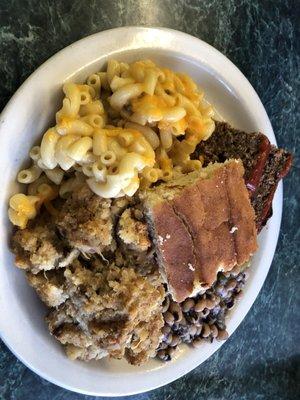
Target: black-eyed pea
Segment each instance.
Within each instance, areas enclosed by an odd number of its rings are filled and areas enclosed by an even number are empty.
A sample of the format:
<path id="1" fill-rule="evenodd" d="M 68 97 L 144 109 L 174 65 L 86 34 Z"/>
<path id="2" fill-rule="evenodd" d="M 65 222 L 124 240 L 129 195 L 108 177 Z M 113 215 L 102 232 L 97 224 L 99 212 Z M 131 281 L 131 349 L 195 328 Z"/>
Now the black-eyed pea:
<path id="1" fill-rule="evenodd" d="M 180 337 L 176 335 L 173 335 L 171 343 L 168 345 L 171 347 L 176 347 L 181 341 Z"/>
<path id="2" fill-rule="evenodd" d="M 194 339 L 192 342 L 193 347 L 198 348 L 203 344 L 204 340 L 202 338 L 198 337 L 199 338 Z"/>
<path id="3" fill-rule="evenodd" d="M 211 325 L 210 328 L 211 332 L 211 336 L 214 338 L 215 338 L 217 337 L 219 332 L 217 327 L 215 326 L 217 325 Z"/>
<path id="4" fill-rule="evenodd" d="M 205 299 L 200 299 L 195 305 L 194 310 L 197 312 L 202 312 L 206 307 L 207 300 Z"/>
<path id="5" fill-rule="evenodd" d="M 195 303 L 194 299 L 189 298 L 191 299 L 186 299 L 182 304 L 182 310 L 183 312 L 187 312 L 191 310 L 194 307 Z"/>
<path id="6" fill-rule="evenodd" d="M 172 326 L 173 325 L 175 320 L 173 314 L 171 312 L 167 311 L 163 314 L 165 322 L 170 326 Z"/>
<path id="7" fill-rule="evenodd" d="M 207 299 L 206 302 L 206 308 L 210 310 L 214 308 L 215 304 L 216 303 L 212 300 Z"/>
<path id="8" fill-rule="evenodd" d="M 183 314 L 181 308 L 179 304 L 175 302 L 171 302 L 169 309 L 169 313 L 170 312 L 173 314 L 175 322 L 180 322 L 183 316 Z"/>
<path id="9" fill-rule="evenodd" d="M 164 336 L 167 336 L 171 331 L 171 327 L 168 325 L 164 325 L 162 329 L 162 332 Z"/>
<path id="10" fill-rule="evenodd" d="M 198 328 L 197 327 L 196 325 L 191 325 L 189 328 L 189 333 L 191 336 L 195 336 L 197 333 Z"/>
<path id="11" fill-rule="evenodd" d="M 202 328 L 202 332 L 201 333 L 202 337 L 206 338 L 210 335 L 211 331 L 210 326 L 208 324 L 204 323 Z"/>
<path id="12" fill-rule="evenodd" d="M 168 359 L 168 354 L 167 354 L 165 349 L 162 349 L 158 351 L 157 354 L 158 358 L 159 358 L 163 361 L 167 361 Z"/>
<path id="13" fill-rule="evenodd" d="M 227 331 L 225 330 L 219 330 L 219 332 L 217 338 L 218 341 L 222 341 L 227 339 L 228 337 L 229 336 Z"/>
<path id="14" fill-rule="evenodd" d="M 222 285 L 217 285 L 216 288 L 216 293 L 222 298 L 226 297 L 227 293 L 227 289 Z"/>
<path id="15" fill-rule="evenodd" d="M 236 286 L 237 285 L 237 281 L 234 279 L 230 279 L 225 286 L 225 287 L 228 291 L 232 291 Z"/>

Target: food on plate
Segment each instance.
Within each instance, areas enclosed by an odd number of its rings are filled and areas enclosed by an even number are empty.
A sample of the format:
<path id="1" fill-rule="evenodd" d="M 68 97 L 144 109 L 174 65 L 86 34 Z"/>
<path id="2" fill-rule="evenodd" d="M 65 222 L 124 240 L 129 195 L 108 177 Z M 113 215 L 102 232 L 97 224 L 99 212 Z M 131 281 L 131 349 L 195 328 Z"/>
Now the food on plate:
<path id="1" fill-rule="evenodd" d="M 78 257 L 79 251 L 76 249 L 66 246 L 66 242 L 60 238 L 57 234 L 55 225 L 49 220 L 48 216 L 41 214 L 32 222 L 30 228 L 22 230 L 17 230 L 13 238 L 12 248 L 16 256 L 15 261 L 16 266 L 22 269 L 36 273 L 42 270 L 45 271 L 65 267 Z"/>
<path id="2" fill-rule="evenodd" d="M 223 162 L 227 159 L 234 158 L 242 160 L 245 170 L 244 178 L 249 192 L 250 198 L 256 214 L 256 222 L 258 233 L 272 214 L 272 202 L 275 191 L 279 181 L 286 176 L 291 166 L 292 160 L 292 155 L 285 150 L 279 149 L 270 143 L 267 137 L 261 133 L 248 133 L 232 128 L 229 124 L 222 122 L 216 122 L 216 128 L 213 135 L 206 141 L 199 143 L 193 156 L 197 157 L 202 156 L 204 166 L 212 162 Z"/>
<path id="3" fill-rule="evenodd" d="M 63 89 L 65 96 L 62 107 L 56 114 L 56 125 L 48 129 L 43 136 L 40 146 L 34 146 L 29 153 L 33 163 L 30 167 L 19 172 L 17 178 L 20 183 L 28 184 L 28 195 L 16 194 L 10 200 L 9 217 L 12 223 L 24 229 L 29 219 L 34 219 L 42 203 L 46 204 L 58 195 L 62 197 L 72 190 L 80 180 L 85 180 L 92 191 L 103 198 L 115 198 L 126 195 L 131 196 L 136 192 L 140 185 L 149 185 L 161 179 L 168 180 L 173 176 L 173 167 L 181 170 L 190 171 L 202 167 L 199 160 L 191 160 L 190 156 L 200 141 L 208 138 L 214 130 L 213 109 L 203 98 L 204 94 L 187 74 L 173 72 L 166 68 L 159 68 L 150 60 L 137 61 L 131 64 L 110 60 L 106 71 L 92 74 L 85 85 L 70 83 L 65 83 Z M 79 171 L 81 175 L 68 178 L 68 171 Z M 36 183 L 42 175 L 45 181 L 40 185 Z"/>
<path id="4" fill-rule="evenodd" d="M 213 119 L 213 108 L 204 98 L 204 94 L 190 77 L 155 64 L 147 59 L 129 64 L 109 59 L 106 70 L 88 76 L 87 84 L 65 83 L 63 89 L 65 95 L 61 109 L 56 114 L 56 124 L 45 132 L 39 145 L 30 150 L 31 166 L 19 172 L 17 181 L 26 185 L 25 193 L 17 193 L 10 197 L 8 215 L 15 228 L 11 239 L 16 266 L 24 270 L 29 283 L 49 309 L 46 320 L 50 333 L 62 344 L 69 358 L 87 361 L 104 357 L 125 358 L 130 364 L 139 365 L 156 356 L 165 361 L 170 360 L 181 341 L 197 347 L 204 341 L 225 340 L 227 336 L 225 317 L 241 296 L 251 258 L 257 247 L 257 235 L 270 216 L 272 199 L 279 180 L 288 173 L 291 163 L 291 154 L 272 145 L 263 134 L 242 132 Z"/>
<path id="5" fill-rule="evenodd" d="M 158 349 L 157 356 L 164 361 L 169 361 L 175 353 L 177 348 L 180 343 L 192 344 L 194 348 L 200 346 L 206 342 L 212 342 L 213 340 L 222 341 L 228 339 L 228 334 L 226 330 L 226 316 L 243 294 L 242 290 L 248 277 L 248 272 L 246 267 L 242 268 L 238 268 L 224 273 L 219 273 L 216 281 L 212 286 L 203 293 L 188 299 L 181 303 L 174 302 L 170 295 L 166 297 L 163 306 L 165 324 L 162 330 L 163 337 Z"/>
<path id="6" fill-rule="evenodd" d="M 76 248 L 82 252 L 93 253 L 101 253 L 106 249 L 114 247 L 114 241 L 112 233 L 113 229 L 113 214 L 110 210 L 111 206 L 111 200 L 102 198 L 91 192 L 87 185 L 83 185 L 71 193 L 62 206 L 58 210 L 55 219 L 57 221 L 56 225 L 61 236 L 65 238 L 71 247 Z"/>
<path id="7" fill-rule="evenodd" d="M 132 364 L 140 364 L 155 356 L 161 337 L 161 329 L 164 323 L 161 311 L 161 305 L 164 298 L 164 289 L 159 278 L 158 274 L 150 280 L 136 273 L 133 268 L 120 268 L 114 265 L 107 265 L 98 259 L 89 261 L 88 267 L 77 260 L 72 266 L 67 268 L 64 273 L 66 291 L 69 295 L 68 299 L 48 314 L 47 321 L 50 332 L 64 345 L 67 355 L 72 359 L 88 360 L 101 358 L 106 355 L 116 358 L 124 357 Z"/>
<path id="8" fill-rule="evenodd" d="M 174 300 L 180 302 L 204 289 L 208 288 L 216 281 L 218 271 L 230 271 L 236 266 L 240 266 L 249 260 L 257 248 L 255 217 L 243 179 L 244 170 L 241 162 L 236 160 L 229 160 L 223 164 L 215 163 L 201 170 L 184 175 L 161 185 L 150 189 L 143 195 L 149 221 L 150 232 L 156 245 L 157 259 L 171 295 Z"/>

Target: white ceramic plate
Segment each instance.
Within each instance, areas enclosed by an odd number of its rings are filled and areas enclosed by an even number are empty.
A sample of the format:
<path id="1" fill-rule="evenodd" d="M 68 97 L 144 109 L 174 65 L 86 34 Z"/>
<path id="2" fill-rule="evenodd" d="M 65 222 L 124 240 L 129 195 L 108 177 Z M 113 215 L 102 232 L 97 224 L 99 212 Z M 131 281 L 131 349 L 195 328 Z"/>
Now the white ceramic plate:
<path id="1" fill-rule="evenodd" d="M 160 64 L 189 73 L 204 89 L 209 99 L 224 119 L 240 129 L 264 132 L 272 142 L 276 143 L 270 122 L 263 106 L 255 91 L 240 71 L 224 56 L 212 47 L 200 40 L 186 34 L 174 30 L 151 28 L 127 27 L 102 32 L 78 41 L 55 55 L 34 72 L 14 95 L 1 115 L 0 124 L 0 158 L 1 167 L 0 182 L 1 218 L 0 233 L 1 237 L 0 258 L 0 334 L 5 343 L 22 362 L 42 377 L 65 388 L 85 394 L 114 396 L 127 395 L 146 391 L 166 384 L 185 374 L 203 362 L 220 347 L 221 343 L 206 344 L 197 350 L 183 346 L 173 361 L 165 364 L 154 360 L 141 367 L 133 367 L 122 361 L 105 360 L 89 363 L 69 361 L 59 344 L 49 335 L 43 320 L 46 310 L 26 282 L 23 272 L 14 267 L 13 258 L 8 247 L 11 228 L 7 218 L 7 201 L 10 195 L 18 190 L 15 177 L 23 162 L 28 159 L 28 151 L 51 123 L 62 98 L 62 85 L 65 80 L 84 81 L 89 74 L 102 68 L 109 56 L 128 61 L 143 58 L 152 58 Z M 266 277 L 274 254 L 280 227 L 282 204 L 282 187 L 280 184 L 273 203 L 274 215 L 259 237 L 260 247 L 252 262 L 252 273 L 245 290 L 245 296 L 228 318 L 228 330 L 231 335 L 246 315 L 258 294 Z"/>

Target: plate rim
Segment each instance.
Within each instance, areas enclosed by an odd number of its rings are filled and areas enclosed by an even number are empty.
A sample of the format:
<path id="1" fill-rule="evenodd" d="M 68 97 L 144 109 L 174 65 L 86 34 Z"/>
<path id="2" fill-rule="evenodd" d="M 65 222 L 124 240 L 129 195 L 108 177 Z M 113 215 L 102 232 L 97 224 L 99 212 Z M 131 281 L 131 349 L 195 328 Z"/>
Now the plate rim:
<path id="1" fill-rule="evenodd" d="M 34 71 L 21 85 L 10 99 L 2 111 L 0 117 L 0 132 L 2 131 L 1 122 L 4 122 L 6 117 L 14 106 L 15 101 L 37 75 L 51 64 L 55 64 L 60 57 L 70 51 L 76 50 L 76 47 L 112 32 L 116 33 L 122 31 L 132 31 L 132 35 L 135 33 L 143 34 L 150 31 L 163 32 L 169 33 L 172 36 L 179 36 L 184 40 L 197 42 L 222 59 L 229 63 L 249 90 L 250 90 L 262 112 L 264 118 L 264 122 L 268 125 L 268 135 L 273 143 L 276 144 L 276 139 L 270 121 L 263 105 L 258 95 L 250 83 L 240 70 L 223 54 L 212 46 L 200 39 L 184 32 L 168 28 L 136 26 L 127 26 L 125 27 L 113 28 L 92 34 L 81 39 L 73 43 L 62 49 L 49 58 Z M 78 393 L 97 396 L 110 396 L 115 397 L 143 393 L 158 388 L 178 379 L 192 370 L 201 364 L 201 362 L 181 371 L 176 374 L 175 378 L 172 377 L 154 385 L 147 385 L 146 389 L 140 388 L 137 390 L 126 390 L 126 392 L 103 392 L 99 391 L 95 392 L 70 386 L 44 373 L 25 360 L 20 353 L 13 348 L 8 337 L 3 336 L 0 331 L 1 339 L 14 355 L 26 366 L 35 373 L 53 384 Z M 273 234 L 273 249 L 268 256 L 267 267 L 260 281 L 260 286 L 256 292 L 255 296 L 251 298 L 246 311 L 241 318 L 237 318 L 236 326 L 233 331 L 234 332 L 247 315 L 254 302 L 257 298 L 268 274 L 276 249 L 280 228 L 282 212 L 283 187 L 281 181 L 278 186 L 274 200 L 277 205 L 276 222 Z M 206 358 L 206 360 L 216 351 L 221 347 L 222 343 Z M 0 142 L 1 144 L 4 136 L 0 134 Z M 151 46 L 148 48 L 156 48 Z"/>

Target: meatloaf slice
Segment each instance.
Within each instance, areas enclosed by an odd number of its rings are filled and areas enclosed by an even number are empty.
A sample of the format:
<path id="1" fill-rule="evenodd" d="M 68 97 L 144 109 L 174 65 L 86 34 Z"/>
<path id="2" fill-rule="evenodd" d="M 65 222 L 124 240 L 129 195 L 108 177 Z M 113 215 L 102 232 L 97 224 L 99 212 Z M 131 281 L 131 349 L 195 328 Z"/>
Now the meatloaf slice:
<path id="1" fill-rule="evenodd" d="M 194 156 L 198 157 L 201 156 L 204 158 L 204 166 L 208 165 L 211 162 L 223 162 L 228 159 L 241 159 L 243 163 L 245 171 L 244 177 L 248 189 L 251 195 L 256 191 L 258 175 L 261 175 L 262 171 L 267 160 L 271 149 L 271 145 L 268 138 L 261 133 L 248 133 L 232 128 L 229 124 L 221 122 L 216 122 L 216 128 L 212 135 L 207 141 L 203 141 L 198 145 Z"/>
<path id="2" fill-rule="evenodd" d="M 241 159 L 245 169 L 244 179 L 249 192 L 256 216 L 256 224 L 258 233 L 272 214 L 272 200 L 279 181 L 287 174 L 291 166 L 292 158 L 291 154 L 286 151 L 271 145 L 267 137 L 261 133 L 248 133 L 232 128 L 229 124 L 222 122 L 216 122 L 216 128 L 214 132 L 207 141 L 203 141 L 198 145 L 192 158 L 196 158 L 203 157 L 205 167 L 211 162 L 223 162 L 228 159 L 232 158 Z"/>
<path id="3" fill-rule="evenodd" d="M 200 171 L 193 172 L 151 189 L 141 195 L 144 205 L 162 274 L 174 300 L 179 302 L 212 285 L 216 279 L 218 271 L 230 271 L 233 267 L 244 264 L 257 249 L 256 230 L 254 221 L 255 217 L 243 179 L 244 168 L 240 160 L 229 160 L 223 164 L 215 163 Z"/>

